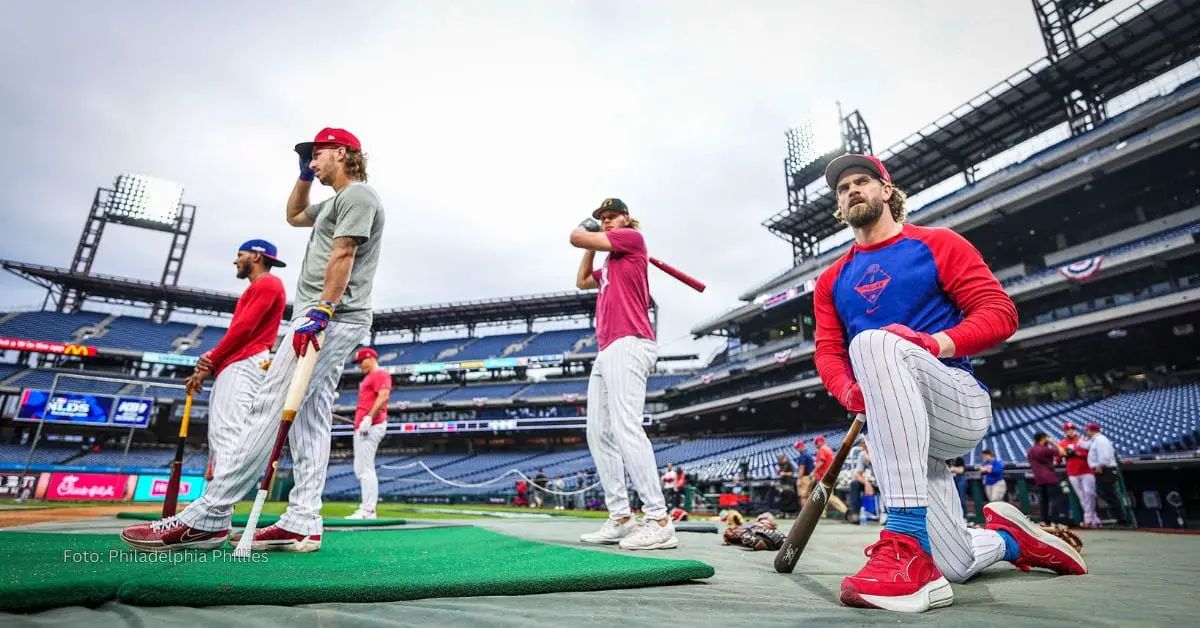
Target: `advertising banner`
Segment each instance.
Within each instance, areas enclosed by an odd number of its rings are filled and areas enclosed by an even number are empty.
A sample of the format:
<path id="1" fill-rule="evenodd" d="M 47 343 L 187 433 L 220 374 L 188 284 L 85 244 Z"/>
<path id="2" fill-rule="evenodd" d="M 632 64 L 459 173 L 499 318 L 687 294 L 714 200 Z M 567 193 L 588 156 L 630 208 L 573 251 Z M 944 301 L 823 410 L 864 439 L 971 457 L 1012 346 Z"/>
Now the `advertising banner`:
<path id="1" fill-rule="evenodd" d="M 169 481 L 169 475 L 142 475 L 137 478 L 137 484 L 133 499 L 137 501 L 164 501 Z M 178 500 L 182 502 L 198 499 L 204 491 L 205 481 L 202 476 L 190 476 L 184 475 L 180 479 Z"/>
<path id="2" fill-rule="evenodd" d="M 56 500 L 83 500 L 128 501 L 133 495 L 138 476 L 118 474 L 62 473 L 52 473 L 45 494 L 45 499 Z"/>
<path id="3" fill-rule="evenodd" d="M 96 348 L 88 346 L 40 341 L 0 337 L 0 350 L 10 350 L 58 354 L 73 356 L 95 357 L 97 353 Z"/>
<path id="4" fill-rule="evenodd" d="M 43 474 L 39 473 L 31 473 L 27 474 L 15 473 L 5 473 L 0 475 L 0 498 L 34 498 L 39 480 Z"/>
<path id="5" fill-rule="evenodd" d="M 27 389 L 23 391 L 16 418 L 30 420 L 44 419 L 51 422 L 58 422 L 88 424 L 108 424 L 113 404 L 113 397 L 101 395 L 69 392 L 56 393 L 52 399 L 48 391 L 32 389 Z"/>

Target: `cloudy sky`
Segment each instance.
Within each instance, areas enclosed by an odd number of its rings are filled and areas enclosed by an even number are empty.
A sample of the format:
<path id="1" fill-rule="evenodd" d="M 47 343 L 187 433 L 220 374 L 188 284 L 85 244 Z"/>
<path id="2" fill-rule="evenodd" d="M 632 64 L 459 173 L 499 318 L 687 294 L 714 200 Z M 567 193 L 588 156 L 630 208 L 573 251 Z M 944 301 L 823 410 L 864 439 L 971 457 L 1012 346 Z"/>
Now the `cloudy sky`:
<path id="1" fill-rule="evenodd" d="M 199 213 L 180 284 L 240 292 L 231 264 L 238 243 L 255 236 L 272 240 L 288 261 L 300 261 L 308 231 L 286 226 L 283 206 L 298 171 L 292 146 L 327 125 L 347 128 L 362 138 L 371 180 L 383 197 L 389 220 L 374 302 L 383 307 L 571 290 L 579 253 L 567 244 L 567 234 L 603 197 L 619 196 L 642 221 L 651 253 L 706 281 L 710 289 L 700 295 L 652 269 L 652 290 L 661 307 L 662 353 L 710 352 L 715 344 L 687 340 L 689 327 L 736 305 L 739 292 L 790 266 L 790 247 L 759 224 L 787 205 L 782 170 L 786 129 L 821 99 L 837 98 L 845 110 L 861 110 L 878 151 L 936 119 L 1045 53 L 1029 1 L 976 2 L 958 0 L 725 2 L 465 2 L 208 2 L 192 10 L 182 4 L 127 0 L 119 3 L 0 2 L 0 115 L 7 141 L 0 160 L 5 186 L 0 205 L 0 258 L 68 266 L 95 189 L 130 171 L 180 182 Z M 158 280 L 170 241 L 167 235 L 116 226 L 105 231 L 94 271 Z M 38 306 L 44 292 L 7 273 L 0 279 L 0 309 Z M 291 293 L 297 264 L 281 273 Z"/>

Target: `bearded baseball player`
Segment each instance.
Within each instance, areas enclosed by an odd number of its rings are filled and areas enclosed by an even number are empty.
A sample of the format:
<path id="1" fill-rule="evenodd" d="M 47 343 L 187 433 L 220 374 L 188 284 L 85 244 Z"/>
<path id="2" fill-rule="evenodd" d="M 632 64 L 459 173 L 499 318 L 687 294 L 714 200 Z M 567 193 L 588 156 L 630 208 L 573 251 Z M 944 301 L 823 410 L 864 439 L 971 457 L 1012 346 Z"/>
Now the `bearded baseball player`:
<path id="1" fill-rule="evenodd" d="M 353 445 L 354 457 L 354 472 L 361 484 L 361 502 L 359 508 L 347 518 L 352 519 L 377 519 L 376 508 L 378 500 L 378 482 L 375 463 L 376 452 L 387 430 L 387 405 L 392 383 L 391 375 L 378 366 L 378 354 L 374 349 L 367 347 L 356 352 L 355 359 L 365 376 L 359 386 Z"/>
<path id="2" fill-rule="evenodd" d="M 587 442 L 604 490 L 609 517 L 598 532 L 581 535 L 583 543 L 616 544 L 627 550 L 670 549 L 679 544 L 666 507 L 652 446 L 642 426 L 647 378 L 657 359 L 656 337 L 649 318 L 648 252 L 638 224 L 623 201 L 610 197 L 570 234 L 570 244 L 585 251 L 578 271 L 576 284 L 579 289 L 598 289 L 596 323 L 599 353 L 592 367 L 587 394 Z M 625 479 L 627 472 L 643 504 L 644 522 L 640 525 L 632 518 Z M 594 269 L 594 257 L 597 250 L 609 253 L 600 269 Z"/>
<path id="3" fill-rule="evenodd" d="M 214 476 L 202 496 L 176 516 L 125 528 L 121 538 L 132 547 L 145 551 L 198 550 L 215 549 L 230 538 L 232 507 L 247 494 L 263 472 L 279 426 L 287 392 L 299 356 L 313 350 L 319 351 L 309 388 L 299 408 L 288 436 L 295 484 L 289 495 L 289 506 L 276 524 L 256 530 L 251 549 L 304 552 L 321 549 L 323 522 L 320 512 L 330 449 L 332 406 L 346 360 L 368 334 L 372 320 L 371 301 L 372 287 L 380 253 L 385 216 L 379 195 L 367 184 L 366 159 L 358 138 L 343 129 L 325 128 L 310 142 L 298 144 L 300 174 L 287 203 L 286 219 L 291 226 L 312 228 L 299 276 L 294 302 L 295 318 L 265 376 L 262 388 L 252 403 L 235 451 L 214 469 Z M 308 196 L 314 178 L 336 191 L 333 197 L 311 205 Z"/>
<path id="4" fill-rule="evenodd" d="M 961 583 L 998 561 L 1009 561 L 1024 572 L 1035 566 L 1063 574 L 1084 574 L 1088 570 L 1081 556 L 1065 541 L 1040 529 L 1006 501 L 986 505 L 986 529 L 969 529 L 962 518 L 958 493 L 946 460 L 961 456 L 977 446 L 993 421 L 989 390 L 976 378 L 968 357 L 1006 340 L 1017 328 L 1016 308 L 975 248 L 953 230 L 905 225 L 904 193 L 895 187 L 883 163 L 873 156 L 849 154 L 834 159 L 826 168 L 826 181 L 837 197 L 837 217 L 851 227 L 856 240 L 850 250 L 820 275 L 815 290 L 816 364 L 825 387 L 850 413 L 865 413 L 869 428 L 867 438 L 878 483 L 888 517 L 879 541 L 866 548 L 867 564 L 856 574 L 841 581 L 840 601 L 846 605 L 916 613 L 953 604 L 952 582 Z"/>
<path id="5" fill-rule="evenodd" d="M 209 403 L 208 433 L 209 459 L 206 477 L 211 480 L 214 466 L 233 451 L 251 402 L 261 389 L 265 373 L 263 366 L 269 359 L 286 306 L 286 294 L 281 280 L 271 273 L 271 268 L 287 266 L 278 258 L 276 246 L 265 240 L 249 240 L 239 248 L 234 262 L 238 278 L 248 280 L 250 284 L 238 300 L 228 330 L 215 347 L 200 357 L 195 371 L 186 381 L 189 392 L 199 392 L 208 376 L 214 377 Z"/>

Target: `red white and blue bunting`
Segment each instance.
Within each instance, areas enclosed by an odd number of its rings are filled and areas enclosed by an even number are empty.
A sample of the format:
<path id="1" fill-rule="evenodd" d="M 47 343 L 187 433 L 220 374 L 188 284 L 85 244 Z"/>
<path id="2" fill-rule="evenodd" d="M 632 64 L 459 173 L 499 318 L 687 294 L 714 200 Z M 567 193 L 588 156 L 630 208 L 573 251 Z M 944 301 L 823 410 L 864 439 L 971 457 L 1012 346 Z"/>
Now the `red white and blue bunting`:
<path id="1" fill-rule="evenodd" d="M 1104 256 L 1101 255 L 1069 264 L 1059 268 L 1059 273 L 1069 280 L 1076 281 L 1084 281 L 1090 278 L 1100 270 Z"/>

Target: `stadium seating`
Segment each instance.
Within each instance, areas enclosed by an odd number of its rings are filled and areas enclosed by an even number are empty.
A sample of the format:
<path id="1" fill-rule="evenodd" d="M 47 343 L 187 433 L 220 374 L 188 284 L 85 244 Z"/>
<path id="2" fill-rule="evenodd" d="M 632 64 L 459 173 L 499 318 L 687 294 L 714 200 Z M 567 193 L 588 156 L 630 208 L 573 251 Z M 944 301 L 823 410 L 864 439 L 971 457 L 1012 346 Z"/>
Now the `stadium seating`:
<path id="1" fill-rule="evenodd" d="M 69 343 L 74 333 L 83 326 L 96 325 L 109 316 L 101 313 L 85 312 L 75 314 L 44 311 L 17 313 L 12 318 L 0 325 L 0 336 L 14 338 Z"/>
<path id="2" fill-rule="evenodd" d="M 414 364 L 428 362 L 439 361 L 441 354 L 447 350 L 461 346 L 470 340 L 466 338 L 449 338 L 445 339 L 433 340 L 410 346 L 394 360 L 389 360 L 386 365 L 407 364 Z M 445 359 L 458 359 L 452 356 Z"/>
<path id="3" fill-rule="evenodd" d="M 693 378 L 693 374 L 685 374 L 681 375 L 658 375 L 649 377 L 647 381 L 647 392 L 655 392 Z"/>
<path id="4" fill-rule="evenodd" d="M 182 353 L 185 355 L 198 356 L 213 349 L 220 341 L 228 330 L 224 327 L 212 326 L 205 326 L 192 345 Z"/>
<path id="5" fill-rule="evenodd" d="M 127 455 L 122 449 L 117 449 L 93 453 L 87 453 L 82 456 L 71 461 L 72 465 L 84 466 L 137 467 L 168 467 L 174 459 L 174 450 L 169 448 L 160 448 L 152 449 L 131 447 Z"/>
<path id="6" fill-rule="evenodd" d="M 501 357 L 508 348 L 529 338 L 532 334 L 523 333 L 479 337 L 448 359 L 459 360 L 476 360 Z"/>
<path id="7" fill-rule="evenodd" d="M 557 330 L 538 333 L 523 349 L 510 354 L 506 357 L 523 357 L 543 355 L 553 355 L 566 353 L 570 351 L 582 340 L 595 335 L 595 330 L 591 328 L 579 329 Z"/>
<path id="8" fill-rule="evenodd" d="M 1193 222 L 1152 235 L 1145 238 L 1100 251 L 1091 253 L 1071 260 L 1059 263 L 1031 274 L 1007 280 L 1001 283 L 1007 288 L 1055 274 L 1059 268 L 1074 262 L 1099 256 L 1111 257 L 1141 248 L 1147 247 L 1179 236 L 1200 233 L 1200 222 Z"/>
<path id="9" fill-rule="evenodd" d="M 117 394 L 126 384 L 120 382 L 113 382 L 93 379 L 89 377 L 101 377 L 124 378 L 124 374 L 116 374 L 94 371 L 85 372 L 77 371 L 60 371 L 45 369 L 30 369 L 9 383 L 8 387 L 20 389 L 26 388 L 48 390 L 54 385 L 56 390 L 71 392 L 103 394 Z M 55 386 L 55 379 L 58 374 L 58 380 Z"/>
<path id="10" fill-rule="evenodd" d="M 468 401 L 478 398 L 501 399 L 509 397 L 526 387 L 527 383 L 516 383 L 514 384 L 496 384 L 467 386 L 453 389 L 436 400 L 441 402 L 458 401 Z"/>
<path id="11" fill-rule="evenodd" d="M 26 369 L 25 365 L 11 364 L 0 364 L 0 383 L 7 379 Z"/>
<path id="12" fill-rule="evenodd" d="M 556 397 L 571 394 L 582 396 L 586 395 L 588 384 L 588 379 L 566 379 L 562 380 L 552 380 L 536 382 L 520 393 L 521 398 L 531 399 L 542 397 Z"/>
<path id="13" fill-rule="evenodd" d="M 171 323 L 159 324 L 146 319 L 120 315 L 105 326 L 100 335 L 88 339 L 82 344 L 113 349 L 124 349 L 140 351 L 169 352 L 174 350 L 173 340 L 192 334 L 197 325 L 185 323 Z"/>
<path id="14" fill-rule="evenodd" d="M 80 454 L 82 450 L 78 447 L 49 446 L 45 443 L 41 443 L 36 450 L 30 464 L 58 464 L 63 463 Z M 29 453 L 30 445 L 0 444 L 0 463 L 24 465 Z"/>

